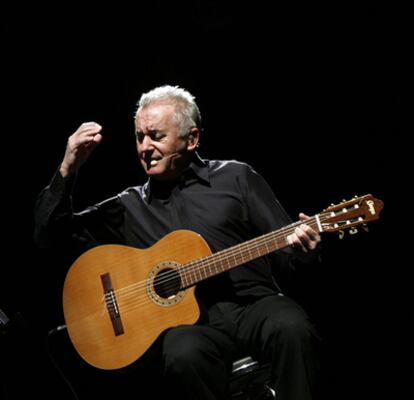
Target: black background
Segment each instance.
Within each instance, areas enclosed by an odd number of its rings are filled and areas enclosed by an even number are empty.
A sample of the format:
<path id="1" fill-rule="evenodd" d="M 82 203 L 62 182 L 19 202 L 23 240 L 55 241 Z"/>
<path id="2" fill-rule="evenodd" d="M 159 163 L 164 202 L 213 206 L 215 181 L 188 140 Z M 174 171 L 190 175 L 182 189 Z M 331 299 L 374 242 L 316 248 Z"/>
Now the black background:
<path id="1" fill-rule="evenodd" d="M 62 323 L 61 292 L 65 270 L 37 251 L 32 242 L 33 221 L 32 212 L 37 193 L 47 184 L 62 158 L 67 138 L 84 121 L 96 121 L 103 126 L 104 141 L 83 168 L 78 183 L 75 207 L 80 208 L 143 181 L 134 146 L 133 117 L 139 94 L 161 84 L 181 85 L 195 95 L 203 116 L 205 133 L 201 139 L 200 153 L 204 158 L 236 159 L 247 162 L 266 178 L 293 219 L 301 210 L 312 215 L 333 203 L 369 192 L 386 203 L 380 219 L 369 227 L 371 231 L 340 240 L 335 235 L 325 236 L 323 265 L 299 284 L 305 293 L 300 299 L 313 315 L 323 337 L 327 398 L 350 398 L 399 392 L 399 383 L 389 384 L 398 367 L 394 360 L 395 345 L 403 343 L 402 322 L 406 318 L 398 305 L 404 291 L 403 262 L 397 262 L 398 245 L 394 245 L 398 200 L 407 184 L 404 165 L 408 148 L 409 28 L 407 10 L 370 5 L 280 6 L 257 1 L 252 5 L 218 1 L 190 0 L 176 4 L 158 1 L 133 7 L 103 7 L 93 10 L 66 8 L 42 10 L 38 7 L 6 10 L 2 18 L 2 139 L 3 259 L 0 284 L 0 306 L 13 320 L 13 326 L 2 335 L 2 362 L 7 366 L 2 388 L 6 398 L 21 398 L 27 389 L 41 397 L 69 397 L 69 391 L 47 357 L 44 344 L 47 331 Z M 75 387 L 82 373 L 73 375 Z"/>

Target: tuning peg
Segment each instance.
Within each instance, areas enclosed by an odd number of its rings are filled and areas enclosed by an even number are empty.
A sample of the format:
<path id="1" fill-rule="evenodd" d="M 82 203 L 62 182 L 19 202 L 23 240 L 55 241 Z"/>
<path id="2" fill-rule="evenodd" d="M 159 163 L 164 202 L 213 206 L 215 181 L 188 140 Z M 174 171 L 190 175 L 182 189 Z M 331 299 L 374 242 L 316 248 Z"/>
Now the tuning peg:
<path id="1" fill-rule="evenodd" d="M 350 229 L 349 233 L 352 235 L 356 234 L 357 232 L 358 234 L 358 229 L 354 227 Z"/>
<path id="2" fill-rule="evenodd" d="M 368 228 L 367 224 L 362 224 L 361 228 L 362 226 L 362 228 L 365 232 L 369 232 L 369 228 Z"/>
<path id="3" fill-rule="evenodd" d="M 339 238 L 340 240 L 344 238 L 345 232 L 343 230 L 339 230 L 338 232 Z"/>

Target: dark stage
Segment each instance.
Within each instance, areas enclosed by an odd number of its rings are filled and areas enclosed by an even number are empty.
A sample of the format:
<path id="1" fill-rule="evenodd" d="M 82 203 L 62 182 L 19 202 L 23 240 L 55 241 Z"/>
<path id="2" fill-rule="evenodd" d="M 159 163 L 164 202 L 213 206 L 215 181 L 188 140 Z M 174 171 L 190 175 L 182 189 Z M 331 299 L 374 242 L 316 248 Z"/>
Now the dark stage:
<path id="1" fill-rule="evenodd" d="M 54 256 L 36 249 L 32 241 L 34 202 L 39 191 L 48 183 L 62 158 L 68 136 L 84 121 L 95 121 L 103 126 L 104 140 L 79 175 L 74 205 L 77 210 L 145 180 L 135 152 L 133 119 L 135 104 L 141 93 L 161 84 L 180 85 L 196 95 L 203 119 L 204 130 L 199 153 L 204 158 L 235 159 L 249 163 L 267 179 L 275 193 L 295 221 L 301 211 L 313 216 L 333 203 L 370 193 L 385 203 L 380 219 L 370 224 L 368 233 L 363 231 L 340 240 L 336 234 L 323 236 L 323 265 L 300 278 L 296 295 L 313 316 L 323 340 L 324 380 L 326 399 L 399 398 L 400 385 L 391 384 L 393 374 L 400 377 L 394 355 L 406 336 L 398 334 L 407 318 L 400 304 L 406 292 L 406 280 L 396 253 L 402 251 L 396 244 L 397 196 L 406 182 L 405 155 L 408 150 L 408 24 L 405 10 L 377 6 L 283 7 L 256 2 L 248 7 L 235 2 L 193 0 L 176 5 L 159 1 L 133 9 L 65 10 L 8 10 L 2 18 L 3 56 L 2 68 L 3 132 L 3 263 L 0 274 L 0 307 L 12 320 L 1 331 L 1 395 L 8 400 L 31 397 L 74 399 L 68 386 L 48 356 L 47 348 L 57 357 L 80 399 L 100 397 L 107 377 L 87 366 L 74 352 L 64 330 L 53 334 L 47 346 L 47 332 L 64 323 L 61 306 L 62 286 L 67 266 L 56 264 Z"/>

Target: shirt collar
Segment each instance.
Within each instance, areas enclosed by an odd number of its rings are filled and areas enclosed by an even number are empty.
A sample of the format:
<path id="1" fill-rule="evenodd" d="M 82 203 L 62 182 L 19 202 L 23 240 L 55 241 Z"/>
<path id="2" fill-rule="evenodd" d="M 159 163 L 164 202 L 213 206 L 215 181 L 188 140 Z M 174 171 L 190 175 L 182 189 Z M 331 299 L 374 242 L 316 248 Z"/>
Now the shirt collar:
<path id="1" fill-rule="evenodd" d="M 197 177 L 198 178 L 208 184 L 210 183 L 209 171 L 208 166 L 208 162 L 202 159 L 201 158 L 197 152 L 195 153 L 194 154 L 193 159 L 190 164 L 188 170 L 192 170 Z"/>
<path id="2" fill-rule="evenodd" d="M 196 177 L 200 181 L 208 185 L 210 182 L 209 172 L 208 165 L 208 161 L 202 160 L 197 152 L 194 152 L 193 158 L 188 167 L 183 173 L 177 182 L 172 184 L 173 187 L 177 184 L 184 184 L 192 178 Z M 144 188 L 148 201 L 151 201 L 151 195 L 155 188 L 153 187 L 156 185 L 156 181 L 149 178 L 147 182 L 145 183 Z"/>

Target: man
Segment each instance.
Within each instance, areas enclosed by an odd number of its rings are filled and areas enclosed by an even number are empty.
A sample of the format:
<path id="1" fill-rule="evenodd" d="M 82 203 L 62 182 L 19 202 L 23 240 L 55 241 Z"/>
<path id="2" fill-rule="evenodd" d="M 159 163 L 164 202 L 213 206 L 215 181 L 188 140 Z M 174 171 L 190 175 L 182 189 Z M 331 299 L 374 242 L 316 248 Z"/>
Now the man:
<path id="1" fill-rule="evenodd" d="M 87 249 L 100 244 L 115 243 L 141 248 L 148 248 L 173 231 L 183 229 L 194 231 L 204 238 L 214 253 L 280 228 L 292 222 L 262 177 L 246 164 L 234 161 L 202 160 L 197 153 L 201 132 L 201 115 L 194 98 L 189 92 L 176 86 L 161 86 L 141 95 L 135 117 L 136 144 L 140 162 L 149 179 L 144 185 L 130 188 L 114 197 L 78 213 L 71 210 L 71 193 L 76 173 L 103 138 L 100 125 L 94 122 L 83 123 L 69 138 L 63 160 L 51 183 L 41 192 L 36 205 L 36 225 L 35 239 L 40 247 L 61 246 L 77 256 Z M 169 393 L 182 399 L 228 399 L 228 380 L 232 362 L 242 355 L 251 355 L 257 359 L 270 361 L 278 400 L 306 400 L 312 398 L 318 369 L 316 346 L 318 339 L 304 310 L 290 298 L 283 296 L 274 278 L 289 273 L 299 266 L 303 267 L 317 257 L 320 235 L 306 224 L 302 224 L 287 237 L 289 248 L 253 260 L 209 279 L 203 280 L 197 285 L 196 294 L 201 310 L 201 317 L 197 324 L 183 325 L 166 330 L 161 337 L 160 349 L 162 374 L 168 383 Z M 304 222 L 308 217 L 301 213 L 300 217 Z"/>

